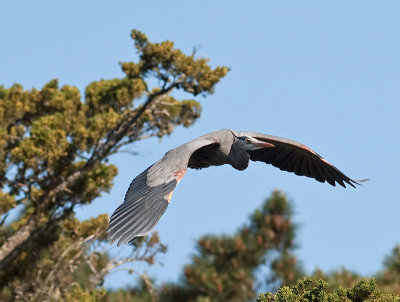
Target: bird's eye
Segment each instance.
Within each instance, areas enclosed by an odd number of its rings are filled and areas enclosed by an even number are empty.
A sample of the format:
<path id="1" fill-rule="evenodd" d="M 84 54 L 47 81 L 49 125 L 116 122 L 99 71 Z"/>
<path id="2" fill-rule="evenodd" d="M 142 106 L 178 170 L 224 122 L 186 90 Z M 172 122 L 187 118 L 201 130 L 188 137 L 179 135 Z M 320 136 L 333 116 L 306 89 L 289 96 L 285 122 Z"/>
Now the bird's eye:
<path id="1" fill-rule="evenodd" d="M 251 143 L 251 139 L 248 137 L 240 137 L 239 139 L 243 142 L 247 144 L 250 144 Z"/>

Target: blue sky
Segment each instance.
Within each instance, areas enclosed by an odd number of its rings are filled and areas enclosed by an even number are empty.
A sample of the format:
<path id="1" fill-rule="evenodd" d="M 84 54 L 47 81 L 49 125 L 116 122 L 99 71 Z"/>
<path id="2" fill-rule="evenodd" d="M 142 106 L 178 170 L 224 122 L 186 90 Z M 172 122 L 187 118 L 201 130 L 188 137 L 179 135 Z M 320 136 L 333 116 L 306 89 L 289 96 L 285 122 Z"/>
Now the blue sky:
<path id="1" fill-rule="evenodd" d="M 124 76 L 117 62 L 135 60 L 135 55 L 129 35 L 132 27 L 145 32 L 152 41 L 173 40 L 176 46 L 188 53 L 197 46 L 199 56 L 210 57 L 212 66 L 225 65 L 232 69 L 217 87 L 215 94 L 206 98 L 198 97 L 204 109 L 201 118 L 191 129 L 179 128 L 169 137 L 162 140 L 152 139 L 131 145 L 137 156 L 122 154 L 111 158 L 120 170 L 111 192 L 95 201 L 92 206 L 79 209 L 79 217 L 84 218 L 104 212 L 110 214 L 120 204 L 131 179 L 158 159 L 168 150 L 202 134 L 223 128 L 256 131 L 294 139 L 308 145 L 353 179 L 372 178 L 363 187 L 344 189 L 287 173 L 261 163 L 252 163 L 246 171 L 240 172 L 228 166 L 188 172 L 175 191 L 171 204 L 156 228 L 169 249 L 163 260 L 164 265 L 148 269 L 149 274 L 163 281 L 177 280 L 183 264 L 188 262 L 193 253 L 195 240 L 203 234 L 231 233 L 243 224 L 249 215 L 276 188 L 283 190 L 293 202 L 296 211 L 295 221 L 300 224 L 297 253 L 308 272 L 318 268 L 329 270 L 344 266 L 364 274 L 371 274 L 381 267 L 383 259 L 400 239 L 399 160 L 400 98 L 400 40 L 398 35 L 400 2 L 395 1 L 251 1 L 133 1 L 9 1 L 1 3 L 0 34 L 0 84 L 8 87 L 17 81 L 26 88 L 41 87 L 50 79 L 58 78 L 62 84 L 76 85 L 82 91 L 91 81 Z M 132 283 L 132 279 L 118 273 L 107 279 L 106 286 L 118 286 Z"/>

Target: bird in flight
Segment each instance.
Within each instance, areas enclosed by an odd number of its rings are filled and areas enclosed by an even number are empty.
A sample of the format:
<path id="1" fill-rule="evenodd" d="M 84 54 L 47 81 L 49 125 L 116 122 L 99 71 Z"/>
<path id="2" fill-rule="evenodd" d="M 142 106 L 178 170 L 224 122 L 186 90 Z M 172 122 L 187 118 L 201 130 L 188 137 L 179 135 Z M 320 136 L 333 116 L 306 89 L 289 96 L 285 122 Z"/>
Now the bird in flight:
<path id="1" fill-rule="evenodd" d="M 261 161 L 274 166 L 284 171 L 293 172 L 297 175 L 310 177 L 322 183 L 326 181 L 333 186 L 337 183 L 345 188 L 347 184 L 353 187 L 361 182 L 351 179 L 314 151 L 301 143 L 287 139 L 255 132 L 237 132 L 227 129 L 223 129 L 199 137 L 167 152 L 164 157 L 159 160 L 133 179 L 125 196 L 124 202 L 117 208 L 111 217 L 107 232 L 107 237 L 111 244 L 118 241 L 118 245 L 132 241 L 135 237 L 147 235 L 155 226 L 168 206 L 175 188 L 186 172 L 188 167 L 194 169 L 199 169 L 227 164 L 238 170 L 245 170 L 248 166 L 250 161 Z"/>

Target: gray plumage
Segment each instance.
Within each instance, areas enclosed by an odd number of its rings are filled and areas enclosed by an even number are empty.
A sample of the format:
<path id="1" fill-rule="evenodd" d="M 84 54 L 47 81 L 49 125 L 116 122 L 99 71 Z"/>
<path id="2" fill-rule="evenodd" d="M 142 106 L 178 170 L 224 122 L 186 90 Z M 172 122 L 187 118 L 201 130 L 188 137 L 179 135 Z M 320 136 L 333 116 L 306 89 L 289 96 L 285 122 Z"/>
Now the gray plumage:
<path id="1" fill-rule="evenodd" d="M 311 177 L 320 182 L 327 182 L 333 186 L 337 183 L 346 188 L 345 183 L 354 187 L 359 181 L 352 180 L 315 152 L 306 146 L 295 141 L 254 132 L 237 132 L 227 129 L 223 129 L 202 136 L 167 152 L 164 157 L 152 165 L 133 180 L 125 196 L 125 200 L 115 211 L 110 219 L 110 223 L 107 229 L 108 239 L 112 244 L 118 240 L 118 245 L 129 242 L 138 236 L 143 236 L 149 233 L 155 226 L 167 208 L 174 190 L 177 184 L 185 174 L 187 168 L 199 169 L 214 166 L 229 164 L 234 168 L 240 170 L 246 169 L 250 160 L 261 161 L 274 166 L 284 171 L 293 172 L 297 175 Z"/>

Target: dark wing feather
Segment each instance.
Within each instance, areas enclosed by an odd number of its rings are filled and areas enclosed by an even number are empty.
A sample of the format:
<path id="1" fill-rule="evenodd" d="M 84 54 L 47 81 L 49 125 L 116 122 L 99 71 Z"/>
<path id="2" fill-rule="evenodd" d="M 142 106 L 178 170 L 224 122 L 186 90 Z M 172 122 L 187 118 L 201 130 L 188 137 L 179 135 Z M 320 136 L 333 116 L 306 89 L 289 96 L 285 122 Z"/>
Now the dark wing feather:
<path id="1" fill-rule="evenodd" d="M 293 172 L 297 175 L 310 177 L 315 179 L 320 182 L 324 182 L 326 181 L 333 186 L 337 183 L 346 188 L 345 182 L 355 188 L 354 184 L 359 184 L 358 182 L 352 179 L 347 176 L 318 154 L 306 146 L 298 142 L 287 139 L 254 132 L 240 132 L 240 135 L 244 135 L 251 136 L 255 138 L 275 145 L 275 148 L 267 148 L 256 150 L 248 151 L 251 160 L 256 161 L 261 161 L 274 166 L 284 171 Z"/>
<path id="2" fill-rule="evenodd" d="M 198 169 L 206 168 L 210 166 L 217 166 L 222 165 L 226 163 L 226 161 L 222 159 L 219 155 L 220 153 L 219 149 L 220 145 L 219 143 L 213 143 L 208 145 L 207 145 L 200 148 L 195 151 L 191 156 L 189 160 L 188 166 L 189 168 Z"/>

